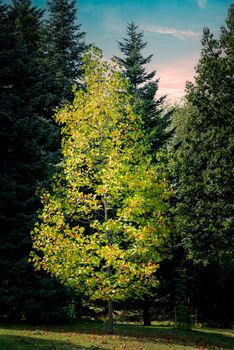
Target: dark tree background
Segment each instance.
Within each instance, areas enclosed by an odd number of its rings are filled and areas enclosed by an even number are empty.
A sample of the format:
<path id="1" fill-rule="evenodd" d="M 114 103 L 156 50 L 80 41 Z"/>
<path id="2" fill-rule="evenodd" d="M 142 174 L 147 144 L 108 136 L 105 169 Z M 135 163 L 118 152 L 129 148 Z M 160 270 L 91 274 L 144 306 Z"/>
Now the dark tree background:
<path id="1" fill-rule="evenodd" d="M 60 319 L 67 317 L 70 294 L 55 281 L 45 274 L 36 273 L 28 262 L 28 258 L 31 247 L 30 232 L 34 224 L 39 203 L 35 192 L 40 183 L 47 184 L 53 172 L 53 165 L 59 160 L 59 141 L 58 128 L 51 123 L 50 118 L 53 112 L 51 106 L 66 96 L 60 92 L 60 98 L 54 93 L 60 90 L 59 85 L 56 91 L 50 90 L 54 71 L 49 71 L 47 63 L 48 57 L 44 49 L 45 37 L 45 28 L 43 24 L 43 11 L 33 6 L 30 0 L 14 0 L 10 6 L 1 5 L 0 43 L 1 47 L 0 59 L 1 67 L 0 80 L 1 125 L 0 134 L 0 211 L 1 225 L 0 248 L 0 317 L 7 318 L 11 320 L 30 320 L 34 321 Z M 76 65 L 72 71 L 72 61 L 70 67 L 73 79 L 79 74 Z M 70 90 L 73 82 L 69 79 L 66 86 Z M 71 21 L 75 20 L 74 16 Z"/>
<path id="2" fill-rule="evenodd" d="M 216 40 L 208 28 L 204 29 L 203 34 L 201 58 L 196 68 L 196 78 L 194 84 L 188 83 L 185 104 L 181 109 L 177 122 L 176 141 L 176 176 L 175 185 L 177 193 L 177 206 L 175 217 L 177 228 L 186 256 L 190 261 L 190 278 L 192 303 L 199 308 L 201 318 L 203 322 L 211 322 L 219 326 L 231 326 L 233 319 L 234 301 L 229 292 L 232 287 L 234 271 L 234 242 L 233 238 L 234 226 L 234 179 L 233 175 L 234 165 L 234 125 L 233 120 L 234 104 L 233 98 L 234 84 L 233 80 L 234 64 L 234 52 L 233 48 L 234 32 L 234 4 L 229 9 L 226 27 L 221 28 L 221 36 Z"/>

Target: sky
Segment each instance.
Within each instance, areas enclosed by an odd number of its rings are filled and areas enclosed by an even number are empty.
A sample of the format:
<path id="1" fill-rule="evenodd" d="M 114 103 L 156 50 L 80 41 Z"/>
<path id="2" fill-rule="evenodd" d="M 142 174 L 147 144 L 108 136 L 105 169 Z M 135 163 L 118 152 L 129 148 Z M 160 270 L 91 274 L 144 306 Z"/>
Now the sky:
<path id="1" fill-rule="evenodd" d="M 225 24 L 225 20 L 227 16 L 227 11 L 233 0 L 115 0 L 78 0 L 77 6 L 78 12 L 77 11 L 78 22 L 82 25 L 82 29 L 86 32 L 86 39 L 88 43 L 93 43 L 102 49 L 105 57 L 110 58 L 115 55 L 122 57 L 118 47 L 118 41 L 125 37 L 127 23 L 133 21 L 139 26 L 139 30 L 144 31 L 144 38 L 147 43 L 147 46 L 144 51 L 145 56 L 153 54 L 152 61 L 146 67 L 147 71 L 157 70 L 156 78 L 160 78 L 159 85 L 158 97 L 167 93 L 168 100 L 179 102 L 183 96 L 186 81 L 193 81 L 195 73 L 194 69 L 200 56 L 201 48 L 202 29 L 208 26 L 215 36 L 219 36 L 221 26 Z M 33 0 L 33 3 L 42 7 L 46 7 L 46 0 Z"/>

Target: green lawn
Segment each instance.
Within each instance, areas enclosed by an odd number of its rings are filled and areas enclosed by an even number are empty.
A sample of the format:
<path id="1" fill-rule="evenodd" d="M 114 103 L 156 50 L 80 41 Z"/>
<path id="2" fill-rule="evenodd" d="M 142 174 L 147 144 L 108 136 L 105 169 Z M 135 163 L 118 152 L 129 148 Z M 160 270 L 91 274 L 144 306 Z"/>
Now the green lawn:
<path id="1" fill-rule="evenodd" d="M 92 350 L 99 350 L 103 349 L 110 350 L 173 350 L 199 349 L 201 350 L 222 349 L 234 349 L 234 331 L 230 330 L 203 329 L 188 331 L 180 331 L 168 326 L 156 325 L 149 327 L 144 327 L 139 325 L 121 324 L 115 326 L 115 335 L 108 335 L 105 331 L 105 324 L 101 322 L 89 321 L 84 321 L 75 325 L 41 327 L 29 326 L 12 326 L 0 325 L 0 350 Z"/>

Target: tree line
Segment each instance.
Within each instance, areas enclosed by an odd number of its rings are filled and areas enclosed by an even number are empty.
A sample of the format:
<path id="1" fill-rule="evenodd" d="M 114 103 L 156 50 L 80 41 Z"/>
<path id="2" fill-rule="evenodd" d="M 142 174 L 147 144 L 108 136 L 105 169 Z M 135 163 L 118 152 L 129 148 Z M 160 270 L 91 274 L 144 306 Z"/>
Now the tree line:
<path id="1" fill-rule="evenodd" d="M 177 325 L 187 327 L 191 322 L 191 309 L 196 310 L 198 321 L 219 326 L 230 326 L 233 321 L 233 301 L 232 290 L 234 266 L 233 259 L 233 134 L 233 56 L 234 4 L 229 7 L 226 24 L 217 39 L 206 27 L 203 32 L 201 57 L 196 68 L 195 84 L 188 83 L 183 105 L 167 107 L 164 96 L 157 98 L 158 82 L 155 71 L 147 74 L 146 67 L 153 56 L 144 57 L 142 52 L 146 45 L 143 33 L 133 21 L 127 25 L 125 37 L 118 44 L 122 56 L 113 58 L 112 64 L 105 61 L 99 49 L 90 47 L 77 20 L 76 4 L 74 0 L 53 0 L 48 3 L 47 15 L 28 0 L 14 0 L 10 5 L 0 4 L 1 112 L 0 146 L 1 171 L 0 211 L 1 215 L 0 270 L 1 277 L 0 298 L 0 318 L 7 321 L 48 322 L 80 317 L 81 304 L 91 299 L 96 306 L 108 300 L 110 330 L 113 326 L 113 301 L 117 308 L 143 308 L 144 325 L 150 324 L 150 311 L 155 310 L 162 317 L 168 317 L 168 310 L 176 310 Z"/>

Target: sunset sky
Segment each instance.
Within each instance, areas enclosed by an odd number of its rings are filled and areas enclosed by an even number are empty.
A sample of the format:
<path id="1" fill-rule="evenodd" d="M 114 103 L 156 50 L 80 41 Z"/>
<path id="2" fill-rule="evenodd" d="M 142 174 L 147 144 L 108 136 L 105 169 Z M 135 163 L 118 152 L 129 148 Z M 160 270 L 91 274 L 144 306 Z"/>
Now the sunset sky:
<path id="1" fill-rule="evenodd" d="M 221 26 L 225 24 L 228 8 L 234 0 L 224 0 L 80 0 L 78 3 L 78 22 L 82 24 L 82 28 L 87 32 L 87 42 L 94 43 L 103 50 L 105 56 L 109 58 L 115 55 L 120 56 L 117 41 L 121 40 L 125 35 L 126 26 L 128 22 L 133 21 L 139 25 L 139 29 L 144 31 L 144 37 L 148 44 L 145 50 L 145 55 L 154 54 L 151 64 L 146 68 L 149 70 L 157 69 L 157 77 L 160 77 L 159 90 L 159 95 L 168 94 L 168 98 L 173 101 L 180 100 L 184 93 L 185 81 L 193 79 L 194 73 L 194 68 L 200 55 L 201 49 L 201 36 L 203 27 L 208 26 L 215 35 L 219 35 L 219 30 Z M 42 7 L 46 7 L 46 0 L 33 0 L 33 3 Z"/>

